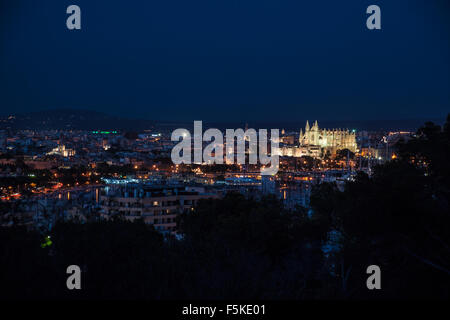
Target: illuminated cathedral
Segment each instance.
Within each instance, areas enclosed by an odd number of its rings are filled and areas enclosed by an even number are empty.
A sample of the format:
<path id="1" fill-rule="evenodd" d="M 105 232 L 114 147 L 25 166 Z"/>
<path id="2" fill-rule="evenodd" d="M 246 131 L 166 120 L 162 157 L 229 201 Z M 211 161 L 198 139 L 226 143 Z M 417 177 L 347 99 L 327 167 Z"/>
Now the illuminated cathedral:
<path id="1" fill-rule="evenodd" d="M 307 120 L 304 132 L 300 130 L 298 147 L 290 147 L 288 146 L 280 148 L 280 155 L 285 156 L 291 156 L 295 157 L 308 156 L 320 158 L 327 154 L 334 155 L 337 150 L 349 149 L 352 152 L 357 152 L 356 136 L 355 131 L 350 131 L 347 129 L 320 129 L 316 120 L 310 128 L 309 122 Z"/>

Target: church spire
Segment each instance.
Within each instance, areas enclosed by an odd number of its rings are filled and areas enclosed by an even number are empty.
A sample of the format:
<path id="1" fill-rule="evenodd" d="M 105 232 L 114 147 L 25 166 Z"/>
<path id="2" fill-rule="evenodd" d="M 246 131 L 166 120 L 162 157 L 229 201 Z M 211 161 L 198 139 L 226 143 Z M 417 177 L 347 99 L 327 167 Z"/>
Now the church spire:
<path id="1" fill-rule="evenodd" d="M 309 131 L 310 128 L 308 120 L 306 121 L 305 132 Z"/>

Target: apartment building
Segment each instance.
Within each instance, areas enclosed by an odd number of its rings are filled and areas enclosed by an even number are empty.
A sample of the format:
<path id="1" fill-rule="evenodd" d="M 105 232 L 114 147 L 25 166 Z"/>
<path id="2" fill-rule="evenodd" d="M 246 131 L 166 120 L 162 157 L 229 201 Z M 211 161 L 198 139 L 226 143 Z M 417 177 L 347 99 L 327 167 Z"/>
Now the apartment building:
<path id="1" fill-rule="evenodd" d="M 219 194 L 206 192 L 204 188 L 195 188 L 180 186 L 166 186 L 126 185 L 127 186 L 107 187 L 102 192 L 100 199 L 101 212 L 104 217 L 108 218 L 119 215 L 130 221 L 137 219 L 143 219 L 145 223 L 153 225 L 156 230 L 163 232 L 174 232 L 176 229 L 176 217 L 180 214 L 192 211 L 197 202 L 202 199 L 214 198 L 218 198 Z"/>

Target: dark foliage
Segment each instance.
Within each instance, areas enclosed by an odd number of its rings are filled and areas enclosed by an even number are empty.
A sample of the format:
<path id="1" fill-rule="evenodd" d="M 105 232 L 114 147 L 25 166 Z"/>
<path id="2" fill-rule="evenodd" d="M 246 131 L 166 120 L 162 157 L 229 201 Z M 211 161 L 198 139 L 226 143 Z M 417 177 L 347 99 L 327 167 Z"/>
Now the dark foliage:
<path id="1" fill-rule="evenodd" d="M 180 225 L 185 235 L 183 240 L 165 239 L 150 227 L 140 222 L 132 223 L 120 221 L 100 222 L 83 224 L 59 223 L 51 233 L 52 246 L 40 248 L 43 236 L 24 229 L 1 229 L 0 234 L 1 247 L 0 256 L 2 263 L 1 281 L 3 289 L 1 295 L 5 298 L 92 298 L 153 299 L 214 298 L 306 298 L 319 297 L 324 294 L 316 282 L 327 277 L 323 264 L 320 249 L 320 237 L 310 230 L 320 230 L 300 212 L 286 212 L 275 198 L 268 198 L 261 201 L 246 200 L 241 195 L 229 195 L 225 199 L 205 201 L 200 204 L 195 212 L 180 218 Z M 66 267 L 73 264 L 79 265 L 83 271 L 82 290 L 66 290 Z"/>

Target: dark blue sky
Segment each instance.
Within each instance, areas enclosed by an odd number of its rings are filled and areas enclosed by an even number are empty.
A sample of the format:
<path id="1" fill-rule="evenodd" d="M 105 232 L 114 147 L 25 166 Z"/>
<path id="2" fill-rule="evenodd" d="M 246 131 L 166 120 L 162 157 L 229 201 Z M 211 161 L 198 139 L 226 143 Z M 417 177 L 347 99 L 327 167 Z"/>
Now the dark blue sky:
<path id="1" fill-rule="evenodd" d="M 0 105 L 2 113 L 23 112 L 57 108 L 79 108 L 107 112 L 111 114 L 160 120 L 206 120 L 213 121 L 270 120 L 293 121 L 304 119 L 340 120 L 444 117 L 450 110 L 450 7 L 447 0 L 391 0 L 387 1 L 341 0 L 306 1 L 292 0 L 166 0 L 162 1 L 138 0 L 133 1 L 95 0 L 0 0 Z M 366 9 L 369 4 L 378 4 L 382 11 L 382 31 L 370 31 L 365 28 Z M 66 27 L 66 7 L 71 4 L 80 5 L 82 12 L 82 31 L 69 31 Z"/>

